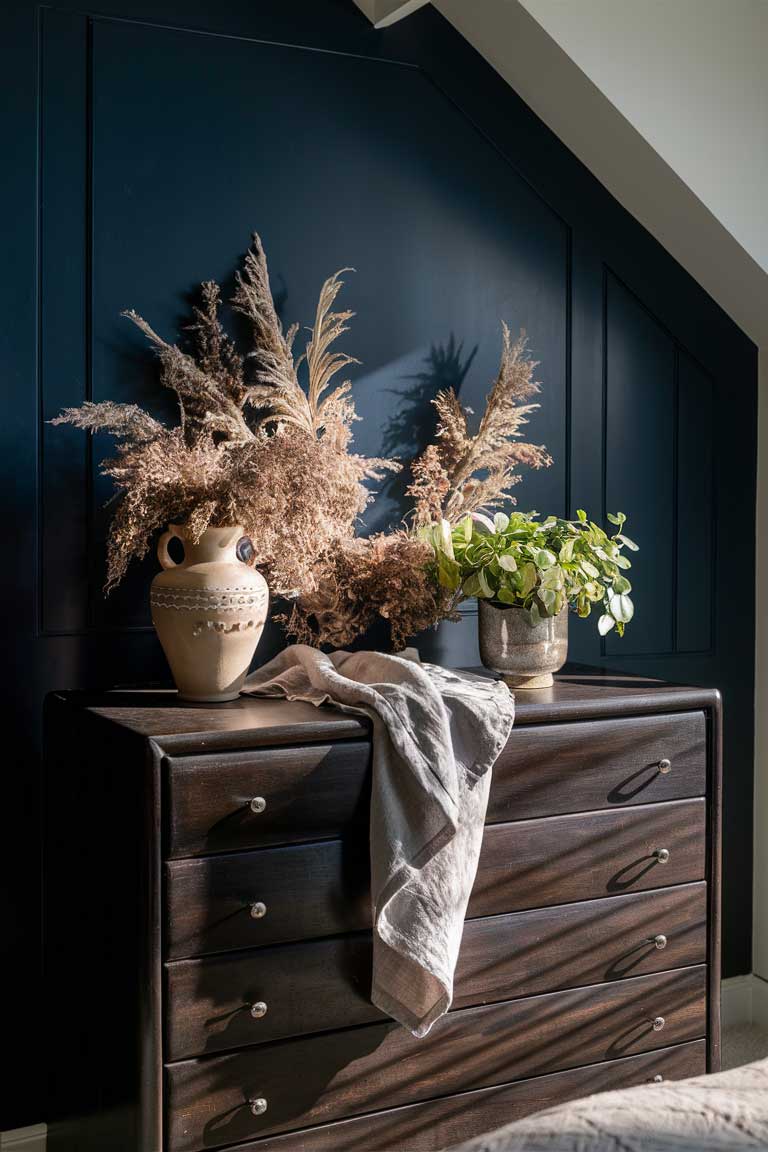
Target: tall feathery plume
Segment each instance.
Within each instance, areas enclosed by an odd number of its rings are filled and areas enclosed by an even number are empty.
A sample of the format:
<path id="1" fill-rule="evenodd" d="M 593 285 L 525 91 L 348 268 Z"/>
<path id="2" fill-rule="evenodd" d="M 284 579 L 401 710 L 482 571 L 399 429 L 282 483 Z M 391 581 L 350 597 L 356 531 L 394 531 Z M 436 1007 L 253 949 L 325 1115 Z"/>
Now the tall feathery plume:
<path id="1" fill-rule="evenodd" d="M 491 509 L 506 501 L 514 502 L 510 489 L 521 480 L 517 468 L 522 465 L 536 469 L 551 466 L 552 459 L 545 447 L 521 441 L 522 429 L 539 404 L 528 401 L 541 390 L 533 375 L 539 364 L 528 356 L 526 336 L 523 331 L 513 343 L 507 324 L 502 323 L 502 353 L 499 370 L 487 399 L 477 432 L 471 435 L 466 413 L 453 389 L 441 391 L 433 401 L 439 417 L 435 445 L 430 446 L 411 465 L 413 481 L 408 490 L 414 501 L 415 524 L 422 525 L 443 517 L 453 524 L 472 512 Z"/>
<path id="2" fill-rule="evenodd" d="M 334 385 L 336 374 L 359 361 L 333 346 L 348 330 L 352 311 L 334 311 L 345 268 L 324 282 L 306 348 L 297 360 L 292 352 L 298 325 L 284 332 L 272 298 L 266 256 L 256 233 L 237 277 L 231 308 L 249 320 L 252 346 L 242 355 L 221 322 L 221 288 L 213 281 L 204 282 L 188 328 L 190 349 L 166 341 L 134 310 L 123 313 L 148 338 L 159 364 L 159 383 L 177 396 L 180 425 L 169 428 L 139 406 L 107 401 L 66 409 L 51 422 L 113 435 L 117 443 L 114 456 L 101 462 L 101 472 L 112 479 L 118 494 L 109 534 L 106 591 L 120 583 L 131 559 L 145 556 L 155 534 L 170 522 L 184 522 L 191 538 L 197 540 L 210 525 L 242 524 L 275 596 L 290 595 L 294 603 L 284 619 L 288 635 L 315 644 L 348 644 L 379 618 L 388 621 L 394 645 L 453 613 L 453 599 L 440 588 L 431 567 L 432 548 L 412 532 L 396 531 L 362 539 L 355 534 L 358 521 L 372 497 L 364 482 L 400 468 L 395 460 L 361 456 L 350 451 L 355 412 L 349 379 Z M 439 420 L 435 440 L 411 466 L 415 526 L 489 507 L 508 497 L 521 465 L 540 468 L 552 462 L 545 449 L 521 440 L 522 428 L 537 404 L 529 402 L 539 389 L 523 335 L 513 343 L 504 324 L 501 364 L 477 431 L 472 435 L 465 411 L 452 387 L 434 397 Z M 299 371 L 306 371 L 307 390 L 300 385 Z"/>
<path id="3" fill-rule="evenodd" d="M 267 260 L 260 237 L 254 232 L 251 245 L 246 254 L 242 271 L 236 272 L 236 290 L 231 302 L 233 310 L 245 316 L 251 322 L 253 346 L 247 357 L 255 382 L 247 391 L 247 400 L 254 408 L 262 410 L 262 421 L 269 424 L 278 421 L 295 425 L 309 433 L 313 431 L 310 405 L 306 395 L 299 385 L 292 350 L 299 324 L 293 324 L 285 335 L 275 308 L 270 286 Z"/>
<path id="4" fill-rule="evenodd" d="M 272 300 L 266 259 L 259 236 L 255 234 L 237 279 L 231 308 L 250 319 L 253 346 L 242 356 L 220 321 L 221 291 L 214 281 L 203 282 L 190 325 L 190 351 L 164 340 L 151 325 L 132 309 L 123 314 L 147 337 L 159 362 L 159 382 L 176 394 L 180 415 L 179 428 L 168 428 L 138 406 L 104 402 L 66 410 L 52 422 L 112 434 L 118 442 L 115 457 L 102 461 L 101 472 L 113 480 L 119 494 L 109 536 L 106 590 L 116 587 L 132 559 L 144 556 L 154 533 L 171 520 L 185 522 L 190 537 L 198 540 L 208 526 L 240 522 L 253 540 L 257 559 L 277 595 L 316 589 L 320 578 L 319 560 L 341 540 L 352 540 L 357 522 L 372 496 L 363 482 L 398 466 L 395 462 L 357 455 L 348 451 L 355 414 L 349 381 L 329 391 L 332 378 L 342 368 L 358 361 L 330 347 L 346 330 L 351 313 L 331 311 L 342 284 L 339 272 L 324 283 L 306 351 L 309 381 L 307 393 L 300 387 L 292 350 L 297 324 L 284 334 Z"/>

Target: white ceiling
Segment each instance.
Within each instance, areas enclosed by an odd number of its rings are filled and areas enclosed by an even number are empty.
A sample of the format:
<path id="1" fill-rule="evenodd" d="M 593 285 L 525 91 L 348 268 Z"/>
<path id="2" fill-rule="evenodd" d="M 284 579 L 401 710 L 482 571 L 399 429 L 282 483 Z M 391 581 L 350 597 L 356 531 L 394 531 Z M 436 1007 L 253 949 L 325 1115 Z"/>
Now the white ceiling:
<path id="1" fill-rule="evenodd" d="M 768 2 L 761 0 L 519 0 L 527 10 L 681 178 L 758 263 L 768 272 L 768 34 Z"/>
<path id="2" fill-rule="evenodd" d="M 761 251 L 765 214 L 759 215 L 761 186 L 754 195 L 748 250 L 720 216 L 734 224 L 744 213 L 733 207 L 719 214 L 705 202 L 715 194 L 691 187 L 693 161 L 684 162 L 693 152 L 701 172 L 717 165 L 698 156 L 729 148 L 730 128 L 712 124 L 682 83 L 665 77 L 660 56 L 654 63 L 656 75 L 646 73 L 655 41 L 666 39 L 663 14 L 678 6 L 693 10 L 768 8 L 768 0 L 523 0 L 432 0 L 434 4 L 628 210 L 658 239 L 761 347 L 768 347 L 768 274 L 753 252 Z M 594 41 L 593 63 L 603 55 L 614 60 L 609 71 L 616 82 L 626 72 L 635 78 L 625 83 L 620 97 L 626 108 L 631 92 L 642 109 L 645 132 L 664 136 L 668 160 L 528 10 L 526 4 L 544 9 L 551 24 L 563 9 L 569 29 L 585 22 L 578 39 Z M 746 164 L 757 143 L 745 151 L 744 171 L 733 160 L 716 181 L 713 173 L 708 188 L 719 185 L 720 196 L 734 206 L 744 191 L 735 186 L 756 182 L 755 170 L 765 158 Z M 597 17 L 603 7 L 657 15 L 657 26 L 645 28 L 645 37 L 626 34 L 618 15 L 602 27 Z M 737 52 L 727 53 L 730 63 L 716 81 L 719 91 L 729 90 L 729 76 L 739 71 Z M 692 94 L 705 85 L 714 63 L 702 55 L 702 75 L 691 82 Z M 760 137 L 763 105 L 756 107 L 749 123 L 755 141 Z M 755 76 L 741 90 L 760 92 L 765 81 Z M 698 50 L 692 47 L 686 69 L 698 72 Z M 684 37 L 680 29 L 668 33 L 674 44 Z M 674 52 L 667 59 L 668 71 L 677 69 Z M 686 116 L 670 110 L 673 105 L 687 108 Z M 717 41 L 712 30 L 701 39 Z M 754 31 L 757 37 L 762 24 L 757 20 Z M 691 28 L 691 45 L 698 43 Z"/>

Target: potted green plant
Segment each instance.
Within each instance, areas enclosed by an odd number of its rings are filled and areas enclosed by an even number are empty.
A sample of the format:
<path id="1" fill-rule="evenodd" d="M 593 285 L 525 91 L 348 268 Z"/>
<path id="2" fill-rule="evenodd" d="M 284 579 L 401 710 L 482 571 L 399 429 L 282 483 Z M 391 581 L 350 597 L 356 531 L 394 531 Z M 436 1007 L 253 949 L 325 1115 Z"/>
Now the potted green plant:
<path id="1" fill-rule="evenodd" d="M 552 516 L 540 521 L 535 513 L 496 513 L 493 519 L 479 512 L 466 517 L 453 528 L 444 520 L 422 530 L 434 549 L 437 577 L 443 587 L 453 591 L 457 601 L 469 597 L 478 597 L 480 654 L 485 665 L 501 674 L 512 687 L 536 688 L 552 685 L 554 673 L 566 662 L 568 642 L 568 607 L 573 607 L 581 617 L 588 617 L 596 605 L 603 606 L 597 627 L 602 636 L 614 630 L 621 636 L 634 613 L 630 582 L 625 573 L 632 565 L 623 550 L 637 551 L 637 546 L 624 532 L 625 514 L 607 516 L 617 531 L 610 536 L 580 509 L 574 522 Z"/>

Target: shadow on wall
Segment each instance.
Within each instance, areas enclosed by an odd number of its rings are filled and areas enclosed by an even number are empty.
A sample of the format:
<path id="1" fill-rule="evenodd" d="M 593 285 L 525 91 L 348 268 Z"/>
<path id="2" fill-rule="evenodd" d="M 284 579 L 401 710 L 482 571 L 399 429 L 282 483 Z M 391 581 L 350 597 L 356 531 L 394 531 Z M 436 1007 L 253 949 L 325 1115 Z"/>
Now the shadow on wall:
<path id="1" fill-rule="evenodd" d="M 381 495 L 392 501 L 392 525 L 403 518 L 409 509 L 410 503 L 406 495 L 406 490 L 411 481 L 409 461 L 421 453 L 434 436 L 436 424 L 435 412 L 432 401 L 439 391 L 452 388 L 458 395 L 478 350 L 478 344 L 464 357 L 464 341 L 457 344 L 455 335 L 451 333 L 446 344 L 432 344 L 421 371 L 404 377 L 406 387 L 385 389 L 399 400 L 384 426 L 381 443 L 381 455 L 400 459 L 404 465 L 402 471 L 387 478 L 381 489 Z"/>

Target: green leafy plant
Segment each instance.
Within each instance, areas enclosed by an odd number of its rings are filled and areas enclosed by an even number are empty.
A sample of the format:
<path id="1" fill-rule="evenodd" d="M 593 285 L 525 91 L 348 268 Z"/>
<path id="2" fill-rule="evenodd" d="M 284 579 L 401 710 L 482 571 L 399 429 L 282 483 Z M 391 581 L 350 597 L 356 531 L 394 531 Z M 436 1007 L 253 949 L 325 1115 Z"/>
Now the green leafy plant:
<path id="1" fill-rule="evenodd" d="M 434 573 L 440 586 L 454 596 L 454 604 L 470 596 L 490 600 L 498 606 L 514 606 L 528 610 L 533 623 L 558 614 L 566 605 L 574 607 L 580 617 L 589 617 L 595 604 L 604 607 L 597 626 L 601 636 L 615 629 L 621 635 L 634 613 L 630 582 L 625 573 L 632 565 L 624 550 L 637 551 L 638 547 L 623 531 L 626 518 L 622 512 L 607 518 L 618 530 L 610 536 L 580 509 L 575 522 L 551 516 L 541 522 L 535 513 L 496 513 L 493 518 L 477 513 L 466 517 L 453 527 L 445 520 L 422 528 L 420 535 L 434 547 Z"/>

